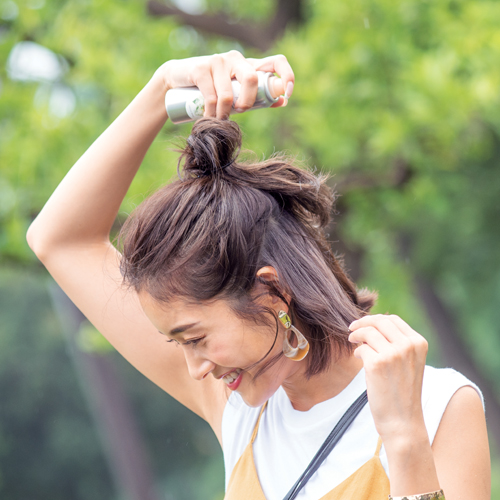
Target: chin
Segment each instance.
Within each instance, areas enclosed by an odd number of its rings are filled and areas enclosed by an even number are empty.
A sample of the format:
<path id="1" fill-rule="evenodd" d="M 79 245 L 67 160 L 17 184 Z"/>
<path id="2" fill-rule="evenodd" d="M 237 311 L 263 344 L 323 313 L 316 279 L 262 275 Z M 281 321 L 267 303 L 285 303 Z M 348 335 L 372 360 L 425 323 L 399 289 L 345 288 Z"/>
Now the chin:
<path id="1" fill-rule="evenodd" d="M 278 388 L 276 388 L 273 390 L 249 392 L 246 391 L 239 393 L 243 400 L 247 406 L 255 408 L 260 407 L 275 393 Z"/>
<path id="2" fill-rule="evenodd" d="M 257 408 L 262 406 L 269 398 L 259 399 L 249 398 L 245 396 L 241 396 L 246 405 L 253 408 Z"/>

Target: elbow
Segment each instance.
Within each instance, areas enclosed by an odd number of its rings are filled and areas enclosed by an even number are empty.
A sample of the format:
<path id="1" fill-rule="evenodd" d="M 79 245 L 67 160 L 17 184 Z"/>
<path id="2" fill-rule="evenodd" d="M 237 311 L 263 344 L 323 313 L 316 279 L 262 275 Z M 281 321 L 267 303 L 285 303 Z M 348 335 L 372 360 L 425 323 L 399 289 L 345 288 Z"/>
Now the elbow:
<path id="1" fill-rule="evenodd" d="M 28 229 L 26 236 L 27 243 L 39 260 L 43 262 L 43 259 L 46 252 L 44 248 L 44 244 L 39 235 L 35 223 L 32 223 Z"/>

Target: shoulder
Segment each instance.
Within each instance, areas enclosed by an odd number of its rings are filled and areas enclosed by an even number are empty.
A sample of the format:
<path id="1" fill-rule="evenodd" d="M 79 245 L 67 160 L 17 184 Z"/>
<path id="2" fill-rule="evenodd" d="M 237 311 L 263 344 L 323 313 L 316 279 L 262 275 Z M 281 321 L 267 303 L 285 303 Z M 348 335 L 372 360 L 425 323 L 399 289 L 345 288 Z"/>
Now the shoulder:
<path id="1" fill-rule="evenodd" d="M 483 500 L 490 499 L 490 458 L 483 399 L 480 391 L 474 384 L 469 381 L 456 389 L 447 403 L 439 424 L 432 446 L 436 468 L 442 489 L 446 492 L 447 498 L 474 498 Z"/>
<path id="2" fill-rule="evenodd" d="M 451 368 L 436 368 L 429 366 L 425 367 L 422 390 L 422 405 L 425 422 L 429 436 L 430 443 L 432 444 L 449 403 L 457 393 L 459 400 L 468 400 L 473 399 L 483 412 L 484 402 L 481 391 L 477 385 L 459 372 Z M 468 396 L 461 396 L 465 392 Z M 468 388 L 467 390 L 461 388 Z"/>
<path id="3" fill-rule="evenodd" d="M 426 364 L 424 374 L 424 389 L 430 391 L 431 387 L 438 390 L 466 385 L 469 385 L 477 391 L 480 398 L 482 401 L 482 393 L 476 384 L 461 373 L 452 368 L 437 368 Z"/>

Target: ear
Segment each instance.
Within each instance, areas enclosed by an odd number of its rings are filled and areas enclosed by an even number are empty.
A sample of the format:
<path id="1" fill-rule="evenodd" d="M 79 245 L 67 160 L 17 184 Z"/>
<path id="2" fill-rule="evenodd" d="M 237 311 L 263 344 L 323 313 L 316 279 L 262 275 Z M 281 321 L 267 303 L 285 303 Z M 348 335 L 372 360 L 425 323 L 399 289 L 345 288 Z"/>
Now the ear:
<path id="1" fill-rule="evenodd" d="M 278 274 L 274 267 L 270 266 L 265 266 L 258 270 L 256 274 L 258 277 L 262 278 L 267 281 L 273 281 L 277 283 L 279 282 L 278 275 Z"/>
<path id="2" fill-rule="evenodd" d="M 261 278 L 266 281 L 273 282 L 276 287 L 280 291 L 287 302 L 290 302 L 291 298 L 288 294 L 283 291 L 279 285 L 279 281 L 278 274 L 275 268 L 271 266 L 265 266 L 260 269 L 256 272 L 257 277 Z M 280 303 L 285 307 L 285 312 L 288 312 L 288 305 L 284 303 L 278 296 L 272 294 L 271 299 L 274 305 Z"/>

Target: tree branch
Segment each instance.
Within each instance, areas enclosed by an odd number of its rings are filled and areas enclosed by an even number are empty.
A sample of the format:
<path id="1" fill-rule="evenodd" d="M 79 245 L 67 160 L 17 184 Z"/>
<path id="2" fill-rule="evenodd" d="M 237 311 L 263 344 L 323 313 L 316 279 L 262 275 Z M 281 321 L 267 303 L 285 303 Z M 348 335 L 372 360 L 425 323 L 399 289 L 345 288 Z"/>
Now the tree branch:
<path id="1" fill-rule="evenodd" d="M 371 190 L 384 187 L 397 188 L 401 188 L 407 184 L 413 176 L 413 171 L 410 165 L 403 158 L 395 158 L 392 169 L 383 175 L 357 171 L 353 169 L 342 176 L 340 174 L 338 178 L 333 178 L 331 184 L 333 188 L 341 194 L 349 191 L 353 189 L 366 189 Z"/>
<path id="2" fill-rule="evenodd" d="M 206 32 L 235 39 L 244 44 L 265 51 L 271 47 L 274 41 L 282 35 L 288 24 L 302 22 L 302 0 L 279 0 L 275 15 L 267 25 L 259 25 L 254 22 L 245 21 L 241 22 L 234 22 L 225 14 L 221 12 L 209 15 L 197 15 L 189 14 L 175 7 L 163 3 L 157 0 L 149 0 L 147 4 L 147 12 L 154 17 L 162 17 L 173 16 L 178 18 L 182 23 Z"/>

